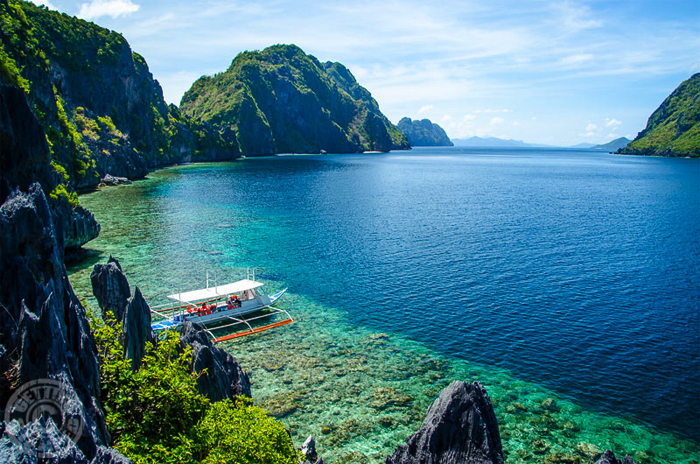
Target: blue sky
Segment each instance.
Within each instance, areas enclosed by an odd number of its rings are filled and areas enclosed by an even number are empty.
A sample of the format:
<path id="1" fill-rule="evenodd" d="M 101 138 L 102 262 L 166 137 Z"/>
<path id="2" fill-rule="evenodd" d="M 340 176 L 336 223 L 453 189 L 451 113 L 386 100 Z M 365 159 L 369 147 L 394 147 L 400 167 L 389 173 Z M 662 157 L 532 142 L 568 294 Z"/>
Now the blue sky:
<path id="1" fill-rule="evenodd" d="M 179 104 L 181 96 L 199 76 L 224 71 L 239 51 L 261 49 L 276 43 L 294 43 L 321 60 L 338 61 L 345 64 L 378 101 L 382 110 L 395 124 L 401 117 L 428 118 L 440 124 L 453 139 L 476 135 L 518 139 L 537 143 L 569 145 L 581 142 L 603 143 L 619 136 L 634 137 L 645 125 L 648 117 L 678 84 L 700 70 L 700 0 L 562 1 L 465 0 L 433 2 L 401 0 L 369 1 L 287 1 L 87 0 L 82 2 L 33 0 L 122 33 L 135 51 L 145 57 L 152 72 L 162 85 L 167 102 Z"/>

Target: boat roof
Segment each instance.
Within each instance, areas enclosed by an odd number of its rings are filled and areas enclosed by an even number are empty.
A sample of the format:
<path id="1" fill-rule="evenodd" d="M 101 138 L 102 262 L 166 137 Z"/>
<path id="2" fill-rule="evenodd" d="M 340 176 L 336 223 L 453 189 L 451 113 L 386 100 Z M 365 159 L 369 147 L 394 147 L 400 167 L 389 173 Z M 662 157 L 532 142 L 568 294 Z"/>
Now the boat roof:
<path id="1" fill-rule="evenodd" d="M 254 281 L 248 279 L 244 279 L 236 282 L 198 290 L 172 294 L 167 296 L 167 298 L 185 303 L 193 303 L 199 301 L 209 300 L 228 295 L 254 289 L 263 286 L 262 283 Z"/>

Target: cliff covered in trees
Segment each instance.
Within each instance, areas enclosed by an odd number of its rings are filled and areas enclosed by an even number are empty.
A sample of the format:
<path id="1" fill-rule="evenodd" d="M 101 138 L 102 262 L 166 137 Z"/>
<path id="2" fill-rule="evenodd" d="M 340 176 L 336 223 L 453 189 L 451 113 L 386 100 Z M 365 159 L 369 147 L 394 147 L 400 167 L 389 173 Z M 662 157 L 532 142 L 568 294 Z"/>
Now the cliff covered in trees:
<path id="1" fill-rule="evenodd" d="M 181 109 L 185 115 L 231 130 L 236 134 L 240 152 L 245 155 L 270 155 L 278 153 L 299 153 L 383 151 L 409 148 L 406 138 L 381 112 L 377 103 L 368 91 L 359 85 L 349 70 L 339 63 L 321 62 L 294 45 L 275 45 L 260 51 L 240 53 L 225 72 L 212 76 L 204 76 L 197 80 L 182 98 Z"/>

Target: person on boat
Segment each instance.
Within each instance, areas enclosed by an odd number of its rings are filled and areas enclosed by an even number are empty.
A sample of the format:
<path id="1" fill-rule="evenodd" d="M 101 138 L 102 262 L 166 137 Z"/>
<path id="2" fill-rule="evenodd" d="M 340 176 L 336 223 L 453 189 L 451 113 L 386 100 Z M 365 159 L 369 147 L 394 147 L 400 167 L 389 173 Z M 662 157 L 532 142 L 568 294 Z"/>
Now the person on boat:
<path id="1" fill-rule="evenodd" d="M 233 295 L 233 300 L 232 302 L 234 307 L 241 307 L 241 302 L 238 297 L 237 295 Z"/>
<path id="2" fill-rule="evenodd" d="M 203 302 L 201 307 L 199 311 L 199 316 L 205 315 L 207 311 L 207 307 L 206 302 Z"/>
<path id="3" fill-rule="evenodd" d="M 234 308 L 234 300 L 232 296 L 230 295 L 229 295 L 226 301 L 227 307 L 229 310 Z"/>

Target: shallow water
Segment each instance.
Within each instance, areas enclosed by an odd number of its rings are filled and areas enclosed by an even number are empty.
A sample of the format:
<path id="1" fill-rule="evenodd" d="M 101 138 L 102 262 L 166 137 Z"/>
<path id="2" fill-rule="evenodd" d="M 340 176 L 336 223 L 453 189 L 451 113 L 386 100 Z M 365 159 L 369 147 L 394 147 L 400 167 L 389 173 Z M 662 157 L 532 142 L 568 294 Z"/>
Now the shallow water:
<path id="1" fill-rule="evenodd" d="M 637 462 L 688 462 L 699 460 L 700 364 L 699 306 L 700 270 L 700 165 L 697 161 L 615 156 L 574 150 L 482 150 L 451 148 L 373 155 L 289 157 L 175 167 L 153 173 L 146 180 L 80 197 L 83 204 L 95 213 L 104 230 L 89 246 L 97 252 L 71 269 L 71 281 L 81 295 L 88 296 L 90 266 L 112 254 L 119 258 L 129 278 L 154 302 L 172 290 L 202 287 L 206 270 L 221 283 L 239 278 L 253 265 L 270 292 L 290 286 L 281 305 L 295 314 L 297 323 L 223 345 L 251 371 L 255 400 L 284 420 L 297 443 L 314 433 L 323 457 L 334 462 L 379 462 L 418 427 L 431 400 L 453 379 L 482 381 L 494 402 L 509 462 L 555 462 L 569 455 L 585 461 L 602 448 L 635 455 Z"/>

